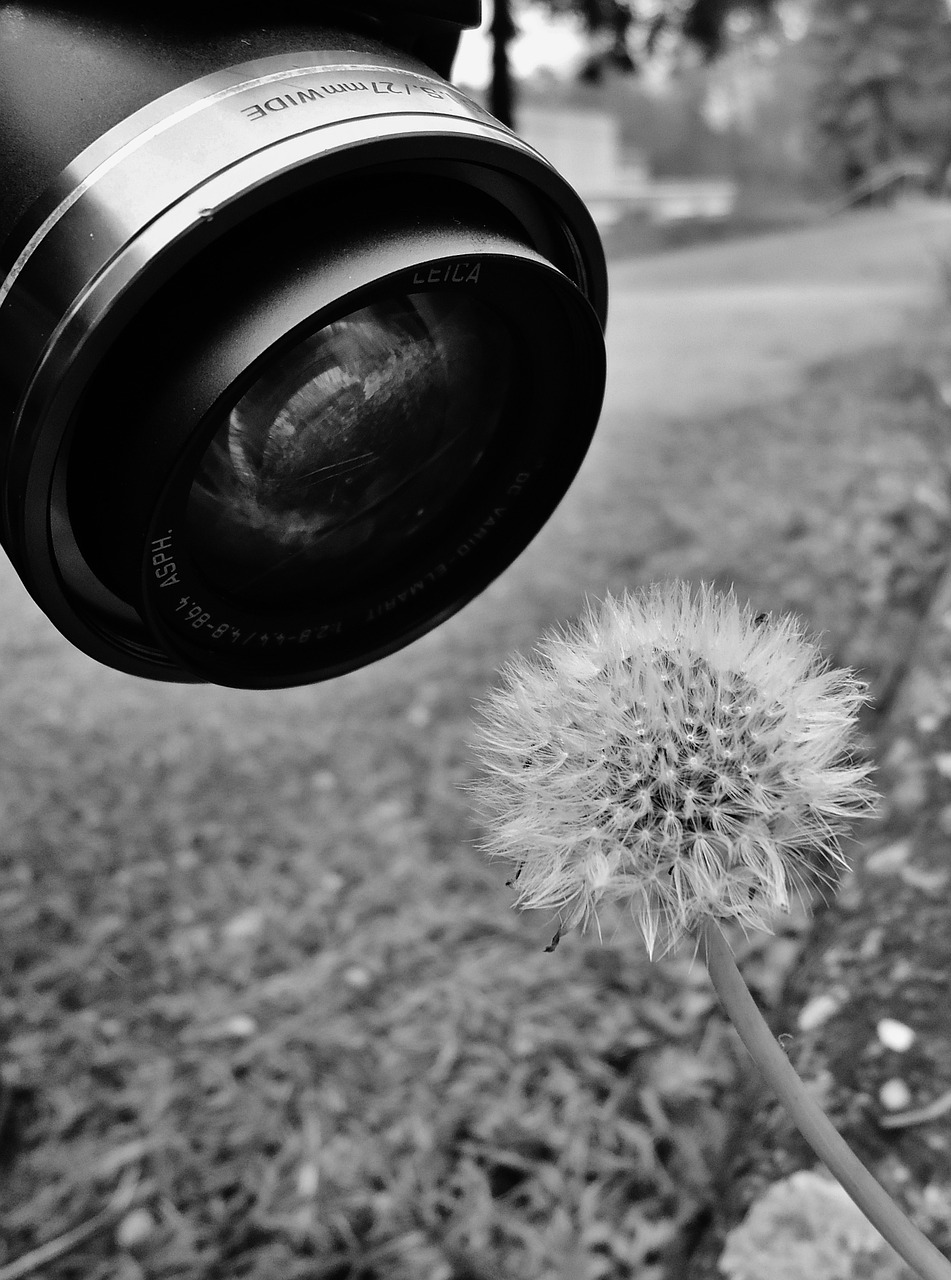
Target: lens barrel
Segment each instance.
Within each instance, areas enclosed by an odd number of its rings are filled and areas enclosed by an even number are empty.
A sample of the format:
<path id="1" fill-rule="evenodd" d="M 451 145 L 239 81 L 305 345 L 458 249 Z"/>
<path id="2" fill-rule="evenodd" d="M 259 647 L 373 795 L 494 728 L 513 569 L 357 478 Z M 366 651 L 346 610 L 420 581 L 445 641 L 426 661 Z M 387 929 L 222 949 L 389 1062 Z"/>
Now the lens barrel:
<path id="1" fill-rule="evenodd" d="M 25 585 L 63 634 L 97 661 L 143 677 L 264 688 L 310 683 L 354 669 L 411 642 L 463 606 L 510 564 L 548 519 L 581 464 L 597 420 L 604 386 L 605 268 L 597 232 L 577 195 L 536 152 L 426 67 L 396 50 L 317 49 L 272 54 L 197 77 L 138 109 L 85 148 L 12 233 L 0 266 L 0 362 L 2 366 L 3 542 Z"/>

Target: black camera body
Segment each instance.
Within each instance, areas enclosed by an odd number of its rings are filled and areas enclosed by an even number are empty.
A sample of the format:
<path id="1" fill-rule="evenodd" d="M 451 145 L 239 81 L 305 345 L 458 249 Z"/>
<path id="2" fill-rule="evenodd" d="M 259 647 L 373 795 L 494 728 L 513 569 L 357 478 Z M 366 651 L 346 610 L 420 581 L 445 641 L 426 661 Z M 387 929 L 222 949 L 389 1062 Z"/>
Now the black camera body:
<path id="1" fill-rule="evenodd" d="M 605 264 L 596 230 L 580 199 L 545 160 L 447 82 L 460 29 L 480 19 L 472 0 L 374 0 L 332 5 L 278 4 L 272 14 L 239 2 L 213 21 L 176 2 L 130 13 L 125 5 L 0 3 L 0 539 L 27 588 L 61 632 L 97 661 L 142 677 L 271 688 L 332 678 L 400 648 L 461 608 L 512 562 L 551 514 L 579 468 L 597 421 L 604 385 Z"/>

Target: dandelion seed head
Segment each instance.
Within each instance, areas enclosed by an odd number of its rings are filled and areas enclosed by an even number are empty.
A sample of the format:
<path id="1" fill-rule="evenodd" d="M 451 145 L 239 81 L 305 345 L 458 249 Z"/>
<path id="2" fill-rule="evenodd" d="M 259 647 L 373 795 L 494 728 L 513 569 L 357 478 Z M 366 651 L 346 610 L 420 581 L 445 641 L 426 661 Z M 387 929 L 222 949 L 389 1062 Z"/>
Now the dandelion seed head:
<path id="1" fill-rule="evenodd" d="M 577 623 L 544 636 L 531 659 L 516 654 L 503 668 L 499 685 L 481 705 L 475 750 L 483 769 L 474 785 L 486 822 L 485 852 L 518 865 L 516 906 L 557 911 L 560 932 L 587 927 L 604 901 L 627 905 L 652 954 L 664 954 L 708 916 L 770 931 L 778 913 L 788 910 L 793 891 L 805 901 L 813 880 L 831 882 L 846 863 L 838 841 L 852 820 L 874 809 L 868 766 L 853 761 L 855 719 L 866 689 L 851 671 L 831 668 L 794 618 L 759 615 L 709 586 L 670 582 L 589 606 Z"/>

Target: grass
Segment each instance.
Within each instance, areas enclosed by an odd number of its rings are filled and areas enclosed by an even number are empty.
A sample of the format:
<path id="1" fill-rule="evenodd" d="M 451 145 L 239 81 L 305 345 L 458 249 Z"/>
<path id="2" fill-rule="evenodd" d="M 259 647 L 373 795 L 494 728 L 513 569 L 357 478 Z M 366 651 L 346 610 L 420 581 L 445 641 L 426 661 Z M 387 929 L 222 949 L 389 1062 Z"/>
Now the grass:
<path id="1" fill-rule="evenodd" d="M 466 771 L 458 707 L 450 716 L 432 686 L 407 706 L 405 688 L 370 700 L 307 696 L 262 728 L 262 705 L 226 732 L 220 722 L 183 724 L 185 703 L 146 718 L 135 696 L 109 712 L 93 697 L 64 723 L 23 725 L 15 759 L 8 759 L 7 855 L 18 883 L 4 903 L 15 1031 L 4 1052 L 30 1102 L 24 1147 L 13 1170 L 6 1219 L 10 1257 L 97 1212 L 130 1165 L 153 1226 L 125 1261 L 150 1276 L 449 1276 L 503 1274 L 544 1275 L 576 1253 L 570 1274 L 597 1274 L 583 1258 L 622 1254 L 635 1270 L 669 1235 L 691 1182 L 721 1137 L 715 1101 L 724 1081 L 717 1055 L 688 1069 L 674 1097 L 664 1161 L 651 1138 L 671 1088 L 663 1057 L 695 1035 L 697 1010 L 713 1003 L 696 985 L 650 975 L 632 947 L 548 957 L 506 909 L 504 889 L 473 853 L 467 808 L 452 784 Z M 87 1277 L 120 1274 L 117 1235 L 107 1230 L 49 1274 Z M 655 1062 L 651 1073 L 630 1068 L 644 1053 Z"/>
<path id="2" fill-rule="evenodd" d="M 836 361 L 816 371 L 793 399 L 678 425 L 657 457 L 596 462 L 522 561 L 461 615 L 403 653 L 334 684 L 273 695 L 147 684 L 99 669 L 63 644 L 25 601 L 9 570 L 2 571 L 0 743 L 3 953 L 0 1068 L 10 1088 L 0 1278 L 16 1276 L 16 1261 L 87 1222 L 90 1229 L 39 1272 L 50 1280 L 295 1280 L 658 1279 L 716 1194 L 719 1159 L 742 1060 L 700 966 L 681 955 L 650 966 L 630 928 L 544 950 L 552 922 L 513 916 L 501 874 L 475 851 L 479 833 L 460 785 L 470 775 L 469 712 L 510 648 L 530 645 L 542 627 L 575 611 L 582 596 L 673 574 L 731 582 L 766 609 L 794 606 L 825 633 L 830 653 L 860 664 L 884 694 L 943 558 L 950 522 L 940 440 L 948 415 L 937 396 L 943 335 L 934 329 L 903 348 Z M 768 1000 L 796 945 L 796 920 L 785 940 L 739 946 L 752 985 Z"/>

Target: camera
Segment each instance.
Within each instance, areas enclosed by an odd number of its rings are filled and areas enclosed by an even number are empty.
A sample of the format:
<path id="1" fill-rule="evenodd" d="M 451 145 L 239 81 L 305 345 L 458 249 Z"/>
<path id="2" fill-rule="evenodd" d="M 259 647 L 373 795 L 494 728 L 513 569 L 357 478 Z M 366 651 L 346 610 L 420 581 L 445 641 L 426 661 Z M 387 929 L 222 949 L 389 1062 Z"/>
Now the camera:
<path id="1" fill-rule="evenodd" d="M 358 0 L 354 3 L 236 3 L 203 16 L 200 4 L 0 3 L 0 540 L 26 588 L 63 635 L 96 661 L 139 677 L 265 689 L 313 683 L 356 669 L 415 640 L 472 600 L 520 554 L 556 508 L 580 466 L 599 418 L 605 375 L 606 267 L 596 227 L 578 195 L 544 158 L 448 82 L 461 29 L 480 22 L 477 0 Z"/>

